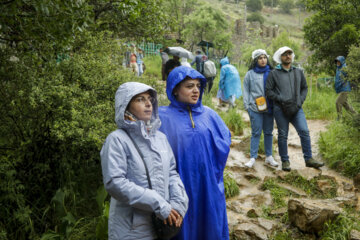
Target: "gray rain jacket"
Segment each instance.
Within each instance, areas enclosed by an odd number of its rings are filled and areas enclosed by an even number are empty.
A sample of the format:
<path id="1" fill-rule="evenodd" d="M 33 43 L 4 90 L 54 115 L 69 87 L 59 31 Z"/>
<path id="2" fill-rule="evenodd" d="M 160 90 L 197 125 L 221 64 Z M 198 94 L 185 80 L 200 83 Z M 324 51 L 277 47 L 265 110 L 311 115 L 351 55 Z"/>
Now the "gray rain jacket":
<path id="1" fill-rule="evenodd" d="M 166 219 L 170 213 L 172 207 L 184 217 L 188 207 L 188 199 L 182 182 L 176 170 L 176 162 L 171 148 L 166 137 L 162 132 L 158 131 L 161 123 L 158 114 L 158 105 L 157 100 L 153 105 L 153 113 L 151 121 L 152 129 L 148 135 L 143 121 L 132 122 L 123 119 L 126 108 L 133 96 L 150 90 L 151 94 L 156 98 L 156 91 L 152 88 L 142 83 L 128 82 L 120 86 L 116 92 L 115 101 L 115 119 L 118 129 L 111 133 L 107 138 L 100 153 L 104 185 L 111 197 L 108 234 L 110 240 L 121 240 L 144 239 L 152 240 L 156 238 L 151 219 L 151 214 L 154 212 L 160 219 Z M 144 165 L 142 160 L 131 140 L 123 129 L 127 130 L 139 147 L 144 156 L 149 172 L 153 189 L 148 189 L 148 182 Z"/>
<path id="2" fill-rule="evenodd" d="M 249 109 L 255 112 L 259 112 L 255 101 L 256 98 L 263 96 L 265 97 L 264 83 L 263 74 L 257 73 L 252 69 L 246 73 L 244 80 L 243 87 L 243 101 L 245 109 L 247 110 Z"/>

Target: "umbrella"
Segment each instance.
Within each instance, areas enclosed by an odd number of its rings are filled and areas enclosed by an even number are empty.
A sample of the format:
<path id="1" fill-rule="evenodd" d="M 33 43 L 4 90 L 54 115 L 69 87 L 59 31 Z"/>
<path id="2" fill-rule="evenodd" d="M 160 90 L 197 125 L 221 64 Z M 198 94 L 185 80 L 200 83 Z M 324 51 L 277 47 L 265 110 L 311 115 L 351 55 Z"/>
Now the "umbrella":
<path id="1" fill-rule="evenodd" d="M 194 59 L 194 58 L 193 54 L 189 51 L 181 47 L 169 47 L 164 50 L 164 51 L 169 54 L 172 55 L 184 58 Z"/>

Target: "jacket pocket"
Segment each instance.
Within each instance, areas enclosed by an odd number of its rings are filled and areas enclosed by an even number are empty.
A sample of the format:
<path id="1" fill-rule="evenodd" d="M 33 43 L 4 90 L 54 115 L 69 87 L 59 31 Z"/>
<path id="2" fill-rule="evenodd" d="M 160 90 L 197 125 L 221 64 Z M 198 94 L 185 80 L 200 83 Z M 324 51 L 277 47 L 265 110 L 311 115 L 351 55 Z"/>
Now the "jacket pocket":
<path id="1" fill-rule="evenodd" d="M 136 209 L 135 208 L 133 212 L 132 225 L 132 229 L 135 229 L 145 225 L 150 225 L 151 223 L 151 214 L 147 212 L 140 210 Z"/>

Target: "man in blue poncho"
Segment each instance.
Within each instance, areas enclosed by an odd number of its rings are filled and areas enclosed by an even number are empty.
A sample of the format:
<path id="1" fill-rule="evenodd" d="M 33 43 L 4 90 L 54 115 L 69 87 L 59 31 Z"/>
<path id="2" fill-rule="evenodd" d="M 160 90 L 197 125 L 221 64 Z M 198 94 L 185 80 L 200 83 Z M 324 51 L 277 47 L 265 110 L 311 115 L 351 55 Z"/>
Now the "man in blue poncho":
<path id="1" fill-rule="evenodd" d="M 168 107 L 159 107 L 159 113 L 162 124 L 160 130 L 166 134 L 174 153 L 176 159 L 178 172 L 184 184 L 189 200 L 189 208 L 183 222 L 183 226 L 181 232 L 175 239 L 187 240 L 228 240 L 229 236 L 223 180 L 223 173 L 229 152 L 230 148 L 231 138 L 229 130 L 223 121 L 215 111 L 203 105 L 201 101 L 206 82 L 205 77 L 195 70 L 186 66 L 181 66 L 174 69 L 169 75 L 167 79 L 167 96 L 171 103 Z"/>
<path id="2" fill-rule="evenodd" d="M 228 57 L 224 57 L 226 58 L 221 59 L 220 63 L 221 67 L 220 75 L 219 88 L 217 95 L 217 99 L 218 98 L 223 102 L 229 102 L 230 106 L 231 107 L 235 107 L 235 100 L 241 96 L 242 95 L 241 86 L 241 82 L 239 74 L 237 70 L 234 66 L 230 64 Z"/>
<path id="3" fill-rule="evenodd" d="M 337 114 L 338 115 L 337 120 L 340 120 L 342 116 L 342 107 L 343 107 L 348 111 L 353 114 L 355 113 L 354 109 L 352 107 L 348 102 L 348 94 L 351 90 L 351 88 L 350 83 L 346 80 L 347 76 L 347 74 L 345 70 L 346 68 L 345 57 L 343 56 L 339 56 L 335 59 L 335 63 L 337 67 L 334 86 L 335 86 L 336 93 L 339 94 L 336 100 L 336 104 Z"/>

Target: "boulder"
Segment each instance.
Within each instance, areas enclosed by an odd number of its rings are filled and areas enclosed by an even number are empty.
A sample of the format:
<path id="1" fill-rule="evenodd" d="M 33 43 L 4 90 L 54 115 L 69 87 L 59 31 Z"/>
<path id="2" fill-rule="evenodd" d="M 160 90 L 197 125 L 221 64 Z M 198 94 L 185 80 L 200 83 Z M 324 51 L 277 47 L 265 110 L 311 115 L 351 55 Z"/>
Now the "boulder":
<path id="1" fill-rule="evenodd" d="M 270 220 L 262 218 L 258 218 L 257 220 L 259 225 L 260 226 L 266 230 L 270 232 L 271 232 L 275 229 L 277 225 L 275 221 Z"/>
<path id="2" fill-rule="evenodd" d="M 288 213 L 289 219 L 292 224 L 297 227 L 302 231 L 312 233 L 318 233 L 322 230 L 324 225 L 327 221 L 335 219 L 341 212 L 341 209 L 334 202 L 330 200 L 314 199 L 290 199 L 288 202 Z"/>
<path id="3" fill-rule="evenodd" d="M 351 229 L 349 240 L 360 240 L 360 232 L 354 229 L 352 231 Z"/>
<path id="4" fill-rule="evenodd" d="M 233 236 L 236 238 L 234 239 L 249 240 L 264 240 L 268 239 L 268 236 L 266 230 L 256 224 L 249 222 L 245 222 L 247 223 L 242 223 L 238 225 L 233 228 Z"/>

